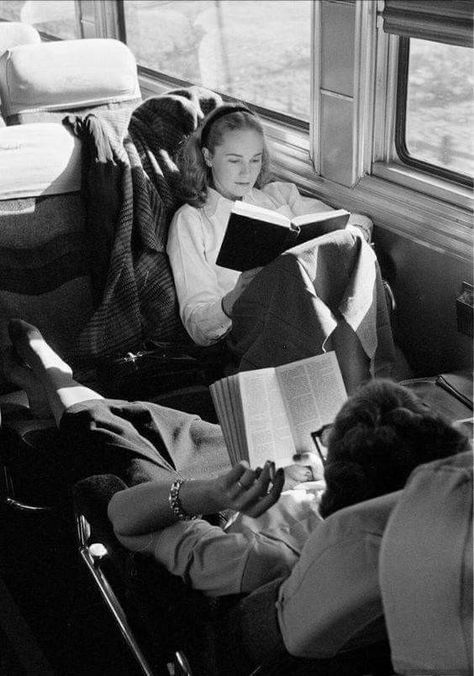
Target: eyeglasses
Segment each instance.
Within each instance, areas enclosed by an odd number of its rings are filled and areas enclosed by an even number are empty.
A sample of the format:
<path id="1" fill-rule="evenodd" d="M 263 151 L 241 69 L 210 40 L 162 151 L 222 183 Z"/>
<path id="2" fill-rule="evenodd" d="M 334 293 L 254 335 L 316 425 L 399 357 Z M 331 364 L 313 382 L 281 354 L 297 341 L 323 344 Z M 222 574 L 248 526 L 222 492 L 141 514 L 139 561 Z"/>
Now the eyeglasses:
<path id="1" fill-rule="evenodd" d="M 311 436 L 316 447 L 318 453 L 324 466 L 326 463 L 329 440 L 333 426 L 334 424 L 330 423 L 324 425 L 316 431 L 311 433 Z"/>

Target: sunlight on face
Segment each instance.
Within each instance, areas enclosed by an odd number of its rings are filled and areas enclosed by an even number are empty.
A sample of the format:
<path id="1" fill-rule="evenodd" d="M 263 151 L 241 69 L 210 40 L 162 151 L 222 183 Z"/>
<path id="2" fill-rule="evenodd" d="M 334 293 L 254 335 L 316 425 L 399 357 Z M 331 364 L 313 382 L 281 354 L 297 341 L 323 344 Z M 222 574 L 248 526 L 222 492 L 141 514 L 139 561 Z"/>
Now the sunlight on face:
<path id="1" fill-rule="evenodd" d="M 234 200 L 239 199 L 254 187 L 262 166 L 263 140 L 262 135 L 252 129 L 241 130 L 229 131 L 224 135 L 222 144 L 215 147 L 214 154 L 208 155 L 209 163 L 211 167 L 214 188 L 224 197 Z"/>

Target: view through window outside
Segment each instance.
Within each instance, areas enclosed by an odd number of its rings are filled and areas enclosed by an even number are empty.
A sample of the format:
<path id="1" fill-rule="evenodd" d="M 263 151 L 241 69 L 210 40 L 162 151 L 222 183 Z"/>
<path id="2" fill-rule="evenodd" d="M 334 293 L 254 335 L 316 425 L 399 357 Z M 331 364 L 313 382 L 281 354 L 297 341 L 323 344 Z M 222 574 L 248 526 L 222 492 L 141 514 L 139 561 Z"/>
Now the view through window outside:
<path id="1" fill-rule="evenodd" d="M 418 39 L 410 39 L 410 44 L 405 137 L 407 150 L 411 157 L 454 171 L 470 176 L 474 175 L 474 149 L 472 129 L 473 111 L 473 51 L 467 48 L 436 43 Z"/>
<path id="2" fill-rule="evenodd" d="M 76 16 L 75 2 L 70 0 L 0 0 L 0 20 L 19 21 L 33 25 L 37 30 L 62 39 L 73 39 L 81 37 L 79 25 Z"/>
<path id="3" fill-rule="evenodd" d="M 309 0 L 288 1 L 276 0 L 248 0 L 237 2 L 233 0 L 160 0 L 125 0 L 124 7 L 127 41 L 141 66 L 203 86 L 231 96 L 305 121 L 309 121 L 310 103 L 310 60 L 311 4 Z"/>

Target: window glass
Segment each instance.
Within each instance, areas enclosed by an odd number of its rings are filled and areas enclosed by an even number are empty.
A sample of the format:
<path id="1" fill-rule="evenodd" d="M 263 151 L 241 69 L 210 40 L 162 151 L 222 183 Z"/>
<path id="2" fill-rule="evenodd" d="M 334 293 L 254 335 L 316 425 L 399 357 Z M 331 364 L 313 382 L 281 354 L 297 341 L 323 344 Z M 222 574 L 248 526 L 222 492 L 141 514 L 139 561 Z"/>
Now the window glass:
<path id="1" fill-rule="evenodd" d="M 448 170 L 470 176 L 474 175 L 473 114 L 473 51 L 469 48 L 447 45 L 419 39 L 410 39 L 410 44 L 407 85 L 405 143 L 407 152 L 411 157 Z"/>
<path id="2" fill-rule="evenodd" d="M 61 39 L 71 39 L 80 37 L 80 29 L 76 17 L 75 0 L 0 0 L 0 20 L 19 21 L 33 25 L 39 31 Z"/>
<path id="3" fill-rule="evenodd" d="M 233 97 L 291 116 L 308 121 L 310 106 L 310 60 L 311 0 L 286 1 L 278 0 L 188 0 L 125 0 L 123 4 L 127 43 L 134 53 L 139 65 L 192 83 L 199 84 Z"/>

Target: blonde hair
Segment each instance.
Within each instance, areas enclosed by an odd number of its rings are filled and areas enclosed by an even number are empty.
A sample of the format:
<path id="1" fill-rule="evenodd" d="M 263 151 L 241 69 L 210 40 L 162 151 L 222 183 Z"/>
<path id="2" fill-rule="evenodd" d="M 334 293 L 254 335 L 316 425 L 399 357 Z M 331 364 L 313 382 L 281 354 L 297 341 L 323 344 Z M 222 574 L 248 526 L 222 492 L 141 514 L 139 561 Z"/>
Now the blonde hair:
<path id="1" fill-rule="evenodd" d="M 184 202 L 196 207 L 202 207 L 206 200 L 211 179 L 211 169 L 206 164 L 202 150 L 203 146 L 202 140 L 204 137 L 206 147 L 212 155 L 216 147 L 222 144 L 225 134 L 231 131 L 250 129 L 255 131 L 261 135 L 263 143 L 262 166 L 255 184 L 258 189 L 262 187 L 269 181 L 269 172 L 270 158 L 263 126 L 258 116 L 245 106 L 238 104 L 225 104 L 219 106 L 206 116 L 202 123 L 184 142 L 178 152 L 176 160 L 181 176 L 181 195 Z"/>

